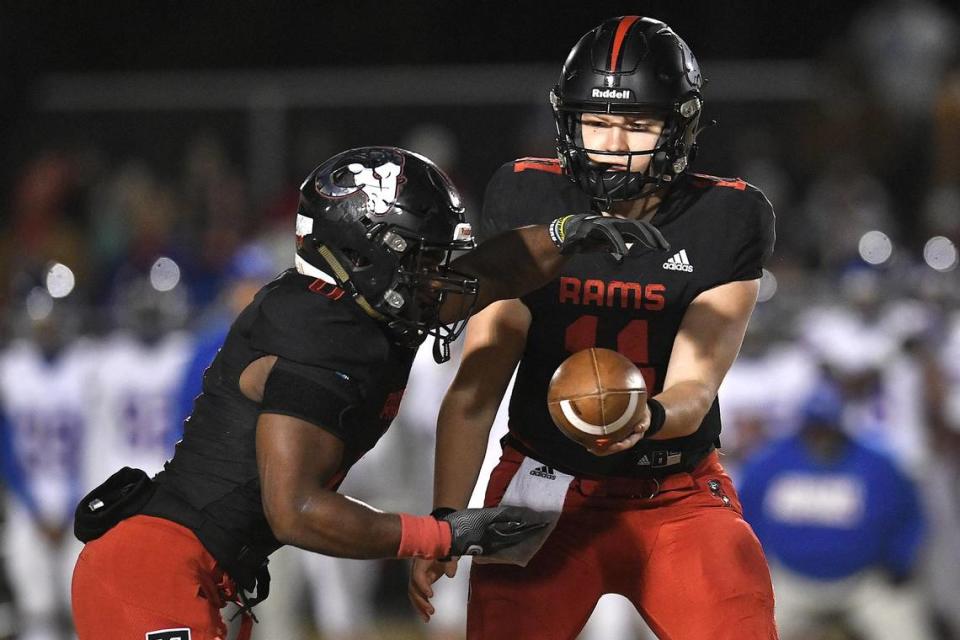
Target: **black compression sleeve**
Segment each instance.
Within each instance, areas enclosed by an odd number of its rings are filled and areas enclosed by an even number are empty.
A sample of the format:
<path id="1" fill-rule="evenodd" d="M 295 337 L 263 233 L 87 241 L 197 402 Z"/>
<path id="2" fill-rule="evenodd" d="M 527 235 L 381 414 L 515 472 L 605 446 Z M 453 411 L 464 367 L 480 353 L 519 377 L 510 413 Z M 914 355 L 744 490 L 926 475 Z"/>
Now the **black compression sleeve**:
<path id="1" fill-rule="evenodd" d="M 355 403 L 351 386 L 334 371 L 302 365 L 278 358 L 267 380 L 261 405 L 261 412 L 274 413 L 296 417 L 326 429 L 346 442 L 350 442 L 350 431 L 345 424 L 344 415 Z"/>

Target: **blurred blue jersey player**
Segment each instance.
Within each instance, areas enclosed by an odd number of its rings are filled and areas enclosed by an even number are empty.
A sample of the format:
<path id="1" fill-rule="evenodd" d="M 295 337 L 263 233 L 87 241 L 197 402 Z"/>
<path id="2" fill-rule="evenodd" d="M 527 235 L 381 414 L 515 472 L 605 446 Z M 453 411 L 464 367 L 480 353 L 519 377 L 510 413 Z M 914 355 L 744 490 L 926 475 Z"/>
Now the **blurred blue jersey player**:
<path id="1" fill-rule="evenodd" d="M 770 561 L 776 595 L 776 617 L 783 640 L 801 637 L 818 618 L 841 615 L 867 639 L 906 638 L 920 640 L 930 637 L 926 619 L 910 583 L 923 537 L 924 519 L 914 483 L 897 468 L 888 456 L 850 437 L 843 431 L 844 401 L 837 387 L 822 383 L 801 408 L 801 426 L 796 434 L 771 444 L 744 465 L 740 493 L 745 515 L 760 539 Z"/>

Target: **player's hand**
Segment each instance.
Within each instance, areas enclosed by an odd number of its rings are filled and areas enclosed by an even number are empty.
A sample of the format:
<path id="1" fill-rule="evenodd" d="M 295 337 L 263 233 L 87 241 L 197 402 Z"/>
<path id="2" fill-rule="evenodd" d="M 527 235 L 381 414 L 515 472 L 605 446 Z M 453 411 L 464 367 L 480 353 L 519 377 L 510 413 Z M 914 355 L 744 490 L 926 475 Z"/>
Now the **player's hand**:
<path id="1" fill-rule="evenodd" d="M 411 604 L 425 622 L 429 622 L 430 618 L 436 611 L 430 601 L 434 594 L 431 586 L 444 575 L 452 579 L 456 575 L 457 567 L 457 558 L 445 561 L 439 560 L 429 560 L 417 558 L 413 560 L 408 586 L 408 596 Z"/>
<path id="2" fill-rule="evenodd" d="M 628 252 L 627 242 L 637 242 L 653 250 L 668 251 L 671 247 L 659 230 L 648 222 L 593 214 L 577 214 L 560 217 L 551 222 L 549 226 L 550 237 L 563 254 L 591 251 L 607 251 L 618 261 L 622 261 Z"/>
<path id="3" fill-rule="evenodd" d="M 465 555 L 488 555 L 522 542 L 538 530 L 547 525 L 548 521 L 543 515 L 536 511 L 528 508 L 512 506 L 500 506 L 491 508 L 475 509 L 465 509 L 453 512 L 439 518 L 449 523 L 451 527 L 452 539 L 450 555 L 454 557 Z"/>
<path id="4" fill-rule="evenodd" d="M 635 446 L 644 436 L 650 425 L 651 417 L 649 408 L 644 402 L 644 411 L 642 419 L 636 424 L 632 433 L 624 439 L 602 446 L 586 447 L 591 454 L 602 457 L 625 451 Z"/>

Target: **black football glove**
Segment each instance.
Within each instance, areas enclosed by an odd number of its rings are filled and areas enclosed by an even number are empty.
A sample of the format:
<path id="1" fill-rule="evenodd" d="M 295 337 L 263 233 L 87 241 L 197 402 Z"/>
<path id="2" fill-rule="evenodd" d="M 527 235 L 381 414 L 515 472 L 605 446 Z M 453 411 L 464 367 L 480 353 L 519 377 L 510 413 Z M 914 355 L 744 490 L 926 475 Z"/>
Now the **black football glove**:
<path id="1" fill-rule="evenodd" d="M 499 506 L 490 508 L 476 509 L 466 509 L 444 513 L 447 509 L 439 509 L 434 512 L 434 516 L 450 524 L 452 533 L 450 557 L 469 555 L 488 555 L 521 542 L 548 524 L 540 513 L 529 508 L 512 506 Z"/>
<path id="2" fill-rule="evenodd" d="M 550 237 L 562 254 L 593 251 L 607 251 L 619 262 L 628 254 L 627 241 L 637 242 L 653 250 L 669 251 L 670 246 L 659 230 L 648 222 L 593 214 L 578 214 L 563 216 L 552 221 L 549 226 Z"/>

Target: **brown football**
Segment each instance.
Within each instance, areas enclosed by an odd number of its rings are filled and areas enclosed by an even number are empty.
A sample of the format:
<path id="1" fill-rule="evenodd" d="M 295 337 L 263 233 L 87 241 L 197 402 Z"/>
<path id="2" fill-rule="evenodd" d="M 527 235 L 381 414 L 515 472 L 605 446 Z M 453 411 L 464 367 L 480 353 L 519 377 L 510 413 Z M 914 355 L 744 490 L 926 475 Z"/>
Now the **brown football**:
<path id="1" fill-rule="evenodd" d="M 590 348 L 575 353 L 566 359 L 556 370 L 551 379 L 548 391 L 548 408 L 554 423 L 568 437 L 588 447 L 602 447 L 625 438 L 633 432 L 635 426 L 643 417 L 646 410 L 647 391 L 642 373 L 629 359 L 613 350 L 598 348 Z"/>

